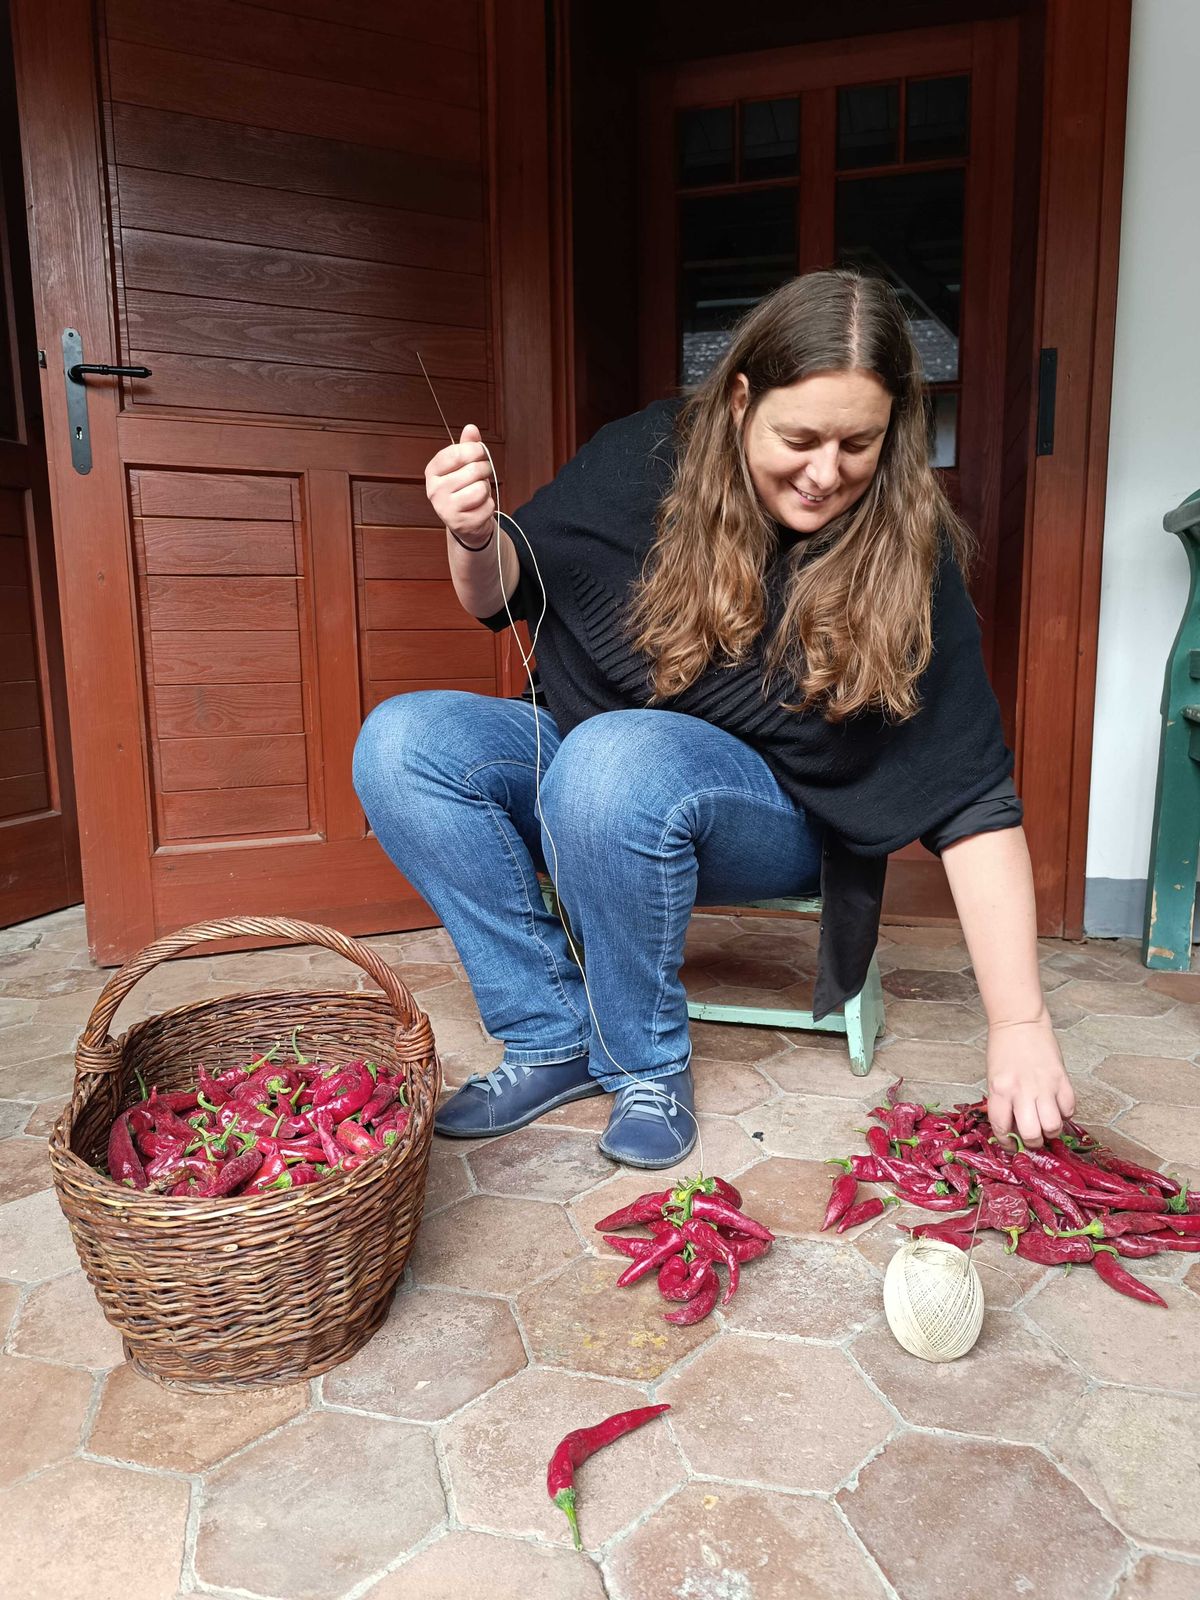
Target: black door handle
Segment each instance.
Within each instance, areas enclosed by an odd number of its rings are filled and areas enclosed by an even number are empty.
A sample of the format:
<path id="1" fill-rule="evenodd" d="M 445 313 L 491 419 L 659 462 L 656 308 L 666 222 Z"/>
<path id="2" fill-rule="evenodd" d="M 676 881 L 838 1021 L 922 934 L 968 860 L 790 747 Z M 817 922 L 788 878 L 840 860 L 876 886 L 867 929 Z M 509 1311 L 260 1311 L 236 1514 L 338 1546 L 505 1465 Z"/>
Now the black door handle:
<path id="1" fill-rule="evenodd" d="M 152 376 L 152 370 L 144 366 L 124 366 L 100 364 L 75 363 L 67 369 L 67 375 L 73 382 L 80 383 L 88 373 L 100 376 L 116 376 L 134 378 L 147 378 Z"/>

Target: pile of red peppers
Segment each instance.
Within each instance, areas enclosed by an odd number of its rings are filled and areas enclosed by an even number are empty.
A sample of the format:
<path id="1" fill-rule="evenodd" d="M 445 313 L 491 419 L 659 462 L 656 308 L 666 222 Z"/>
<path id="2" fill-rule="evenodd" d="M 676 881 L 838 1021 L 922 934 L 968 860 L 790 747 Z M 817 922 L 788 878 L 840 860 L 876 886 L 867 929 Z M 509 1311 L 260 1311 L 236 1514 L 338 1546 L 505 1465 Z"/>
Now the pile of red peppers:
<path id="1" fill-rule="evenodd" d="M 1066 1118 L 1062 1137 L 1049 1139 L 1044 1149 L 1027 1149 L 1015 1133 L 1008 1144 L 995 1136 L 987 1117 L 987 1099 L 946 1110 L 900 1099 L 901 1079 L 887 1092 L 887 1104 L 871 1109 L 876 1125 L 865 1130 L 870 1153 L 835 1159 L 844 1174 L 835 1178 L 822 1229 L 837 1225 L 839 1233 L 881 1214 L 887 1205 L 902 1201 L 927 1210 L 954 1213 L 943 1223 L 920 1224 L 908 1230 L 913 1236 L 937 1238 L 968 1250 L 985 1229 L 1007 1234 L 1006 1252 L 1044 1264 L 1089 1265 L 1113 1289 L 1148 1304 L 1167 1305 L 1160 1295 L 1123 1266 L 1118 1258 L 1143 1258 L 1167 1251 L 1200 1252 L 1200 1197 L 1172 1178 L 1115 1156 L 1078 1123 Z M 889 1184 L 894 1192 L 857 1203 L 858 1182 Z"/>
<path id="2" fill-rule="evenodd" d="M 679 1310 L 665 1315 L 664 1320 L 679 1325 L 691 1325 L 706 1319 L 718 1302 L 726 1306 L 739 1286 L 741 1266 L 768 1251 L 775 1236 L 761 1224 L 742 1213 L 740 1191 L 722 1179 L 697 1177 L 673 1189 L 646 1194 L 595 1224 L 609 1246 L 632 1260 L 616 1283 L 626 1287 L 657 1269 L 659 1290 L 667 1301 L 680 1302 Z M 650 1236 L 620 1237 L 610 1231 L 642 1224 L 650 1228 Z M 718 1266 L 726 1267 L 729 1279 L 722 1294 Z"/>
<path id="3" fill-rule="evenodd" d="M 164 1092 L 142 1088 L 142 1100 L 117 1116 L 110 1129 L 107 1153 L 108 1172 L 116 1182 L 133 1189 L 188 1198 L 216 1198 L 288 1190 L 319 1182 L 334 1171 L 349 1172 L 398 1141 L 409 1120 L 404 1079 L 362 1059 L 331 1066 L 303 1057 L 293 1032 L 290 1065 L 275 1064 L 280 1047 L 215 1076 L 200 1066 L 194 1089 Z"/>

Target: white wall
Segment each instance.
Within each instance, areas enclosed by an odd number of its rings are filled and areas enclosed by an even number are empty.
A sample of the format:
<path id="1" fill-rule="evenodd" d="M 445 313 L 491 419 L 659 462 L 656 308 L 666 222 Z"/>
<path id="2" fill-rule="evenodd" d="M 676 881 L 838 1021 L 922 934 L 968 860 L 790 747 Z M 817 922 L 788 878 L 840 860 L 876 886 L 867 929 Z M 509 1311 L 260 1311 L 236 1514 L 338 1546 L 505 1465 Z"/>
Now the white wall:
<path id="1" fill-rule="evenodd" d="M 1187 590 L 1187 562 L 1178 539 L 1162 531 L 1162 515 L 1200 485 L 1200 43 L 1200 0 L 1134 0 L 1108 475 L 1087 869 L 1089 933 L 1140 932 L 1142 887 L 1146 879 L 1159 739 L 1159 708 L 1166 657 L 1177 628 Z"/>

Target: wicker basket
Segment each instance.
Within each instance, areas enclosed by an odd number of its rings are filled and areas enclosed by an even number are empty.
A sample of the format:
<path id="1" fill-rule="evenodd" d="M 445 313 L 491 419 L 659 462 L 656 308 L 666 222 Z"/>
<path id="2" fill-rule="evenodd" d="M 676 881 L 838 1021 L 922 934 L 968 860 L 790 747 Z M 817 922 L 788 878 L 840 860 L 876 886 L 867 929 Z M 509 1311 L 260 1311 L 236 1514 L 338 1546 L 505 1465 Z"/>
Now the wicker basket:
<path id="1" fill-rule="evenodd" d="M 440 1071 L 429 1020 L 384 961 L 366 946 L 325 927 L 284 919 L 243 917 L 200 923 L 151 944 L 108 980 L 77 1046 L 74 1093 L 50 1135 L 50 1152 L 57 1193 L 86 1273 L 107 1318 L 124 1336 L 126 1352 L 141 1373 L 175 1387 L 219 1389 L 289 1383 L 321 1373 L 355 1353 L 383 1322 L 420 1222 Z M 359 1167 L 297 1190 L 212 1200 L 157 1195 L 123 1188 L 102 1172 L 111 1121 L 140 1096 L 135 1073 L 164 1090 L 193 1086 L 200 1063 L 216 1074 L 298 1029 L 304 1053 L 338 1065 L 361 1056 L 406 1073 L 412 1115 L 399 1142 Z M 252 936 L 321 945 L 360 965 L 383 991 L 235 995 L 182 1007 L 138 1023 L 114 1042 L 107 1034 L 113 1015 L 136 982 L 162 961 L 201 943 Z"/>

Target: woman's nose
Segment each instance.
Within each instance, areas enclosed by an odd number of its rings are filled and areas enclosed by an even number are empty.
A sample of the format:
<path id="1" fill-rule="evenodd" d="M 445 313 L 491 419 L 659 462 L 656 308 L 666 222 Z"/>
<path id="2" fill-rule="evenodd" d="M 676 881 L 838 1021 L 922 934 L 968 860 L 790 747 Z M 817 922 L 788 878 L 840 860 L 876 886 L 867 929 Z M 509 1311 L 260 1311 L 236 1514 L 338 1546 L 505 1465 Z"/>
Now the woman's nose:
<path id="1" fill-rule="evenodd" d="M 828 492 L 836 484 L 838 473 L 838 447 L 836 441 L 831 441 L 829 445 L 809 455 L 806 465 L 806 475 L 816 491 L 823 493 Z"/>

